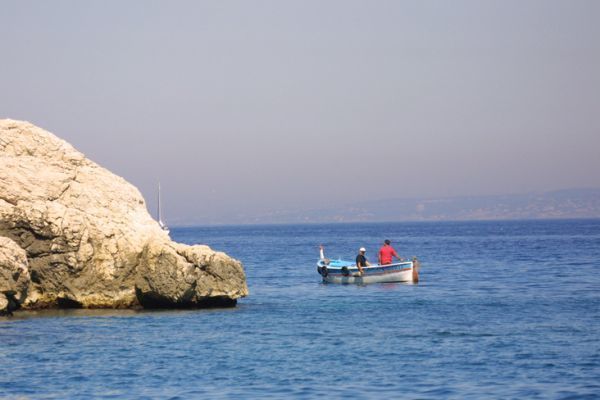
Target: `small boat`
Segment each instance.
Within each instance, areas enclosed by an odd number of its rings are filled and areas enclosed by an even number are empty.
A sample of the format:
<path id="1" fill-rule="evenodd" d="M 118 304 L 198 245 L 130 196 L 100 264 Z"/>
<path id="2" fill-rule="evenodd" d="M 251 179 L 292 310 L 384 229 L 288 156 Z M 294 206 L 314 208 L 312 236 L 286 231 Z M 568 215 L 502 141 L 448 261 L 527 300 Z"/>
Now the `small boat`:
<path id="1" fill-rule="evenodd" d="M 157 211 L 158 221 L 160 228 L 168 234 L 170 233 L 170 231 L 167 225 L 163 222 L 162 218 L 161 207 L 161 192 L 160 181 L 158 184 L 158 192 Z"/>
<path id="2" fill-rule="evenodd" d="M 360 275 L 359 270 L 355 263 L 351 261 L 337 260 L 326 259 L 321 251 L 321 257 L 317 263 L 317 272 L 321 275 L 324 282 L 348 284 L 354 283 L 361 284 L 395 282 L 418 282 L 419 278 L 418 273 L 420 266 L 419 262 L 415 256 L 411 261 L 407 261 L 384 265 L 374 265 L 363 267 L 363 274 Z"/>

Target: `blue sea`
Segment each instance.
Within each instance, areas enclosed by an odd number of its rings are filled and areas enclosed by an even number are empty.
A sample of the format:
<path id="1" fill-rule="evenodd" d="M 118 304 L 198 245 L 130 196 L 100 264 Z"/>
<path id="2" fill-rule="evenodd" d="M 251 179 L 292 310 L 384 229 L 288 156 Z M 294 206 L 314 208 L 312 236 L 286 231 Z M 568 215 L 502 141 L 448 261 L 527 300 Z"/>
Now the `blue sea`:
<path id="1" fill-rule="evenodd" d="M 173 228 L 172 239 L 190 244 L 201 243 L 223 251 L 244 262 L 251 296 L 240 300 L 234 309 L 147 311 L 98 311 L 72 310 L 18 313 L 12 319 L 0 319 L 0 398 L 17 399 L 159 398 L 172 399 L 320 398 L 377 399 L 381 398 L 464 399 L 474 398 L 561 399 L 600 398 L 600 220 L 565 220 L 557 221 L 457 222 L 244 226 Z M 419 284 L 323 285 L 316 271 L 319 244 L 324 244 L 327 258 L 354 258 L 357 249 L 364 245 L 372 262 L 383 239 L 389 239 L 403 257 L 418 256 L 423 265 Z"/>

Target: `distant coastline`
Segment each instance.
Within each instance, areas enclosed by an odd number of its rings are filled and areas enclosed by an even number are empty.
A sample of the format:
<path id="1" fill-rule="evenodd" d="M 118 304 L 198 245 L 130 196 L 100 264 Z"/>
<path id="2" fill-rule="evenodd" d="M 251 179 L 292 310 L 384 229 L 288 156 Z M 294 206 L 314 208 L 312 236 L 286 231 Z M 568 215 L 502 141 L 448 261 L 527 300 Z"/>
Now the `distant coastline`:
<path id="1" fill-rule="evenodd" d="M 416 224 L 421 223 L 425 224 L 442 223 L 462 223 L 511 222 L 527 222 L 544 221 L 549 222 L 566 221 L 599 221 L 600 217 L 579 218 L 576 217 L 572 218 L 545 218 L 487 219 L 475 219 L 469 220 L 465 219 L 431 220 L 399 220 L 377 221 L 353 221 L 331 222 L 268 222 L 262 223 L 258 222 L 240 223 L 218 223 L 204 224 L 200 223 L 194 224 L 184 224 L 172 225 L 169 227 L 176 230 L 180 229 L 184 230 L 188 229 L 203 228 L 229 228 L 233 227 L 248 228 L 257 227 L 282 226 L 306 226 L 337 225 L 370 224 L 374 225 L 383 224 Z"/>
<path id="2" fill-rule="evenodd" d="M 514 220 L 589 219 L 600 219 L 600 188 L 578 188 L 537 193 L 483 196 L 467 196 L 428 198 L 409 198 L 387 199 L 351 203 L 335 208 L 331 208 L 299 210 L 282 210 L 256 215 L 232 214 L 226 217 L 215 216 L 209 219 L 173 219 L 170 224 L 177 227 L 197 226 L 287 224 L 336 223 L 412 222 Z"/>

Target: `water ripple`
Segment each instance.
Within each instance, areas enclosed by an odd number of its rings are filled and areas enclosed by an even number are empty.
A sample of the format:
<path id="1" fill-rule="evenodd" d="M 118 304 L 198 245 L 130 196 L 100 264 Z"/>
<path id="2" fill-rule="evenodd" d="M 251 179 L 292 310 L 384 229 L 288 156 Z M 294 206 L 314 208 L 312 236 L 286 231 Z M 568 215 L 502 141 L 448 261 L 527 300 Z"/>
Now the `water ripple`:
<path id="1" fill-rule="evenodd" d="M 172 399 L 207 398 L 300 398 L 437 398 L 448 399 L 513 398 L 598 398 L 600 387 L 600 278 L 597 269 L 600 258 L 600 221 L 492 222 L 491 223 L 381 224 L 195 228 L 173 229 L 172 236 L 187 243 L 203 242 L 243 260 L 252 296 L 240 301 L 236 309 L 147 312 L 116 310 L 71 310 L 22 313 L 0 322 L 0 398 L 81 399 L 161 398 Z M 323 243 L 332 254 L 350 255 L 359 244 L 375 250 L 382 238 L 382 229 L 404 255 L 418 254 L 423 261 L 422 280 L 418 285 L 337 286 L 321 284 L 314 268 L 315 244 Z"/>

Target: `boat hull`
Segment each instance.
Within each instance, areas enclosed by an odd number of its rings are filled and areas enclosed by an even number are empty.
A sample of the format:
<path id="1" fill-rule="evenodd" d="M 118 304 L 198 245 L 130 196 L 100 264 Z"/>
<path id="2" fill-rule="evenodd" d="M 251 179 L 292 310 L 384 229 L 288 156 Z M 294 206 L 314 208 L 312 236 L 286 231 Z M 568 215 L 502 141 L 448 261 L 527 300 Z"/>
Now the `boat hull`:
<path id="1" fill-rule="evenodd" d="M 324 261 L 319 261 L 317 265 L 317 272 L 321 275 L 324 282 L 342 284 L 363 284 L 393 282 L 411 282 L 415 281 L 413 271 L 414 265 L 412 261 L 386 265 L 376 265 L 363 268 L 364 273 L 360 277 L 358 268 L 354 265 L 344 265 L 340 262 L 325 263 Z"/>

